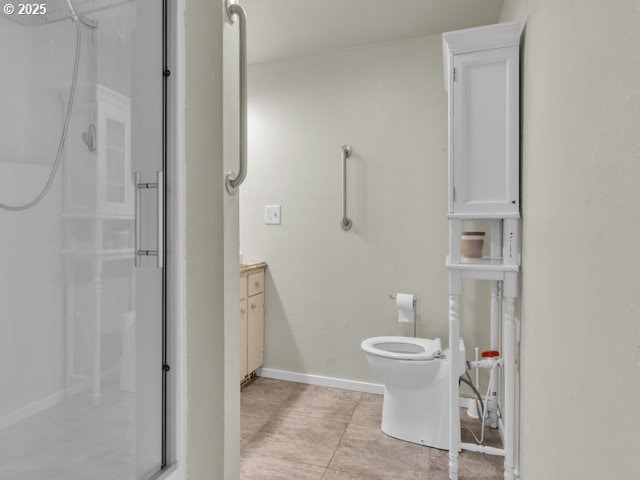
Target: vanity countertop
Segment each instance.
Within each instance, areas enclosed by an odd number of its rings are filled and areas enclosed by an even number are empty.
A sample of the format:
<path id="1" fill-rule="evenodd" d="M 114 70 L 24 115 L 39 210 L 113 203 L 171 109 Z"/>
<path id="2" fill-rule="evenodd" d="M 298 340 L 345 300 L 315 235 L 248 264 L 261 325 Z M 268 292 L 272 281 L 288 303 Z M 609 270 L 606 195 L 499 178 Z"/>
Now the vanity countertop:
<path id="1" fill-rule="evenodd" d="M 263 269 L 267 268 L 267 263 L 263 261 L 243 261 L 240 265 L 240 274 L 242 275 L 246 273 L 249 273 Z"/>

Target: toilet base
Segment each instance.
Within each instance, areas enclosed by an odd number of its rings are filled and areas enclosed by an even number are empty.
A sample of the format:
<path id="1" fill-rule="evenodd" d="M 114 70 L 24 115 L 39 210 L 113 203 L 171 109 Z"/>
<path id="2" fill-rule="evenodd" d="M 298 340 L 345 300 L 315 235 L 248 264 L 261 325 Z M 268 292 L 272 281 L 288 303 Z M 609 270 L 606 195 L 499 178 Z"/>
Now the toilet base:
<path id="1" fill-rule="evenodd" d="M 448 386 L 447 369 L 443 368 L 435 383 L 425 388 L 405 388 L 394 386 L 386 386 L 384 392 L 382 422 L 381 428 L 384 433 L 398 439 L 438 449 L 449 450 L 449 432 L 448 423 L 449 417 Z"/>
<path id="2" fill-rule="evenodd" d="M 366 352 L 369 365 L 382 381 L 385 387 L 384 392 L 381 430 L 389 436 L 402 440 L 447 451 L 449 447 L 449 370 L 448 349 L 440 357 L 424 360 L 417 360 L 380 355 L 378 351 L 372 352 L 363 347 Z M 460 362 L 455 366 L 458 376 L 463 374 L 466 368 L 464 341 L 460 338 L 459 342 Z M 380 337 L 384 338 L 392 338 L 391 344 L 394 345 L 412 342 L 401 337 Z"/>

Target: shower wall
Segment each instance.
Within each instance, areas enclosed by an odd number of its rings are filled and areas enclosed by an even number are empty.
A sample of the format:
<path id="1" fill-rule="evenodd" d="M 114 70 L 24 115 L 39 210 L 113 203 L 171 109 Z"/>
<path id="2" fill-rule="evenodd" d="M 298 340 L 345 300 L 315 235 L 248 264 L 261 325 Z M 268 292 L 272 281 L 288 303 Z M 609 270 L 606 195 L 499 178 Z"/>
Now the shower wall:
<path id="1" fill-rule="evenodd" d="M 2 147 L 0 151 L 0 161 L 7 161 L 11 158 L 22 158 L 26 130 L 21 128 L 26 117 L 27 96 L 29 89 L 24 79 L 36 77 L 27 73 L 34 71 L 35 65 L 30 61 L 32 48 L 31 36 L 25 28 L 0 16 L 0 45 L 11 45 L 11 48 L 4 48 L 0 54 L 5 65 L 11 66 L 12 74 L 4 74 L 0 76 L 0 92 L 8 92 L 2 93 L 3 101 L 3 110 L 12 114 L 0 114 L 0 143 Z M 24 76 L 16 72 L 25 72 Z"/>
<path id="2" fill-rule="evenodd" d="M 315 56 L 253 65 L 249 69 L 249 176 L 240 191 L 240 239 L 245 258 L 267 260 L 265 367 L 341 378 L 378 382 L 372 375 L 359 345 L 364 338 L 381 335 L 413 335 L 413 326 L 397 323 L 395 305 L 388 294 L 405 291 L 418 295 L 417 336 L 440 337 L 447 343 L 447 272 L 444 265 L 447 248 L 447 101 L 443 86 L 441 41 L 439 35 Z M 481 327 L 488 325 L 488 305 L 480 299 L 484 290 L 470 289 L 465 296 L 463 335 L 469 346 L 488 346 Z M 350 232 L 341 230 L 341 174 L 340 145 L 351 144 L 354 153 L 348 162 L 348 214 L 354 222 Z M 282 225 L 264 225 L 264 204 L 282 204 Z"/>
<path id="3" fill-rule="evenodd" d="M 95 118 L 95 84 L 100 84 L 127 96 L 131 95 L 131 76 L 124 73 L 131 71 L 131 32 L 135 23 L 135 3 L 128 3 L 116 9 L 104 10 L 91 15 L 101 27 L 94 33 L 82 28 L 82 52 L 76 97 L 62 164 L 50 191 L 41 203 L 28 211 L 19 213 L 0 211 L 0 270 L 3 274 L 0 278 L 0 383 L 4 386 L 0 399 L 0 427 L 16 422 L 61 400 L 65 387 L 65 270 L 62 252 L 64 247 L 63 196 L 65 163 L 71 158 L 91 162 L 95 159 L 81 139 L 81 134 Z M 3 106 L 0 117 L 0 202 L 17 204 L 34 198 L 46 182 L 56 155 L 72 78 L 76 36 L 75 26 L 69 20 L 37 26 L 24 26 L 0 17 L 0 44 L 13 46 L 0 50 L 0 62 L 11 67 L 0 79 L 0 94 Z M 130 293 L 129 284 L 106 271 L 103 286 L 104 320 L 103 334 L 119 332 L 122 307 Z M 76 332 L 76 361 L 79 372 L 88 369 L 91 354 L 85 329 L 90 327 L 90 305 L 78 300 L 77 315 L 86 319 Z M 78 285 L 78 299 L 91 298 L 88 285 Z M 116 364 L 118 352 L 106 353 L 105 365 Z"/>
<path id="4" fill-rule="evenodd" d="M 0 426 L 12 423 L 61 399 L 64 368 L 63 353 L 64 343 L 62 263 L 62 225 L 60 219 L 62 211 L 62 180 L 58 175 L 45 201 L 33 209 L 22 213 L 0 212 L 0 272 L 0 337 L 0 381 L 3 386 L 3 394 L 0 398 Z M 35 197 L 46 181 L 57 149 L 63 117 L 63 109 L 59 89 L 70 82 L 73 63 L 73 46 L 70 42 L 71 35 L 75 35 L 72 25 L 67 31 L 61 25 L 33 28 L 19 25 L 0 17 L 0 43 L 13 46 L 1 52 L 2 64 L 11 66 L 11 75 L 3 75 L 1 93 L 4 107 L 0 119 L 0 201 L 16 205 Z M 63 80 L 59 74 L 64 71 L 69 72 Z"/>
<path id="5" fill-rule="evenodd" d="M 64 366 L 63 357 L 64 338 L 61 246 L 62 226 L 60 221 L 61 207 L 61 182 L 57 180 L 48 194 L 58 202 L 46 202 L 33 211 L 10 215 L 4 212 L 0 221 L 0 252 L 0 271 L 4 272 L 0 277 L 0 380 L 3 393 L 0 397 L 0 427 L 18 420 L 34 410 L 47 407 L 61 399 Z M 4 197 L 19 201 L 28 199 L 16 184 L 16 178 L 31 185 L 42 185 L 47 179 L 50 167 L 40 165 L 0 162 L 0 190 Z"/>

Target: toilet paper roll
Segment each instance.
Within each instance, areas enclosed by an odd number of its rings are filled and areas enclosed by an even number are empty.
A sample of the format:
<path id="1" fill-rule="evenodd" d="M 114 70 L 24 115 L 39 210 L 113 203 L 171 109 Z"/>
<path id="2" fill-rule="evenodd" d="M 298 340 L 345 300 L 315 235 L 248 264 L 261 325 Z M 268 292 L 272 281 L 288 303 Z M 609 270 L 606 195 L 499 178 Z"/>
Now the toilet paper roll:
<path id="1" fill-rule="evenodd" d="M 414 295 L 402 293 L 396 293 L 396 305 L 398 312 L 398 322 L 407 323 L 411 323 L 415 321 L 415 316 Z"/>

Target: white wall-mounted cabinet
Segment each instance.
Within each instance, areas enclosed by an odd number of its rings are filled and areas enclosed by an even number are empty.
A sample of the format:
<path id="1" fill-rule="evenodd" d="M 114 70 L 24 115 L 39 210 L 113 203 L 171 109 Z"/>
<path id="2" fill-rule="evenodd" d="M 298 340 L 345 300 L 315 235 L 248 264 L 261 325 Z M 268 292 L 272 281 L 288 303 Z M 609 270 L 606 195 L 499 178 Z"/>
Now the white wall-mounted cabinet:
<path id="1" fill-rule="evenodd" d="M 449 94 L 449 217 L 472 217 L 513 218 L 519 215 L 519 53 L 519 24 L 502 24 L 497 26 L 492 26 L 447 33 L 443 35 L 443 42 L 445 66 L 445 86 Z"/>
<path id="2" fill-rule="evenodd" d="M 95 153 L 90 153 L 85 149 L 84 154 L 65 158 L 65 212 L 71 214 L 102 215 L 132 217 L 134 212 L 134 186 L 131 168 L 131 99 L 105 87 L 97 85 L 95 96 L 95 139 Z M 91 125 L 81 127 L 88 129 Z"/>

